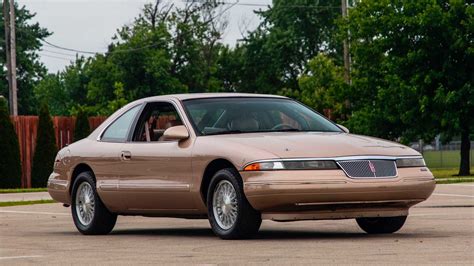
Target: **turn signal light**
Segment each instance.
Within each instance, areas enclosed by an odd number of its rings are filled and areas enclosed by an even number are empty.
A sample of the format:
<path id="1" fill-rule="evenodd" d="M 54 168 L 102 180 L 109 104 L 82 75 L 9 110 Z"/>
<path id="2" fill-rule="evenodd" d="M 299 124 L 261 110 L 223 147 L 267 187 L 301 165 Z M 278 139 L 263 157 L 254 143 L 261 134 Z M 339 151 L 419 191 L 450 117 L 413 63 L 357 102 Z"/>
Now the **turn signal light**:
<path id="1" fill-rule="evenodd" d="M 260 170 L 260 165 L 259 163 L 256 163 L 248 165 L 244 168 L 244 171 L 256 171 Z"/>

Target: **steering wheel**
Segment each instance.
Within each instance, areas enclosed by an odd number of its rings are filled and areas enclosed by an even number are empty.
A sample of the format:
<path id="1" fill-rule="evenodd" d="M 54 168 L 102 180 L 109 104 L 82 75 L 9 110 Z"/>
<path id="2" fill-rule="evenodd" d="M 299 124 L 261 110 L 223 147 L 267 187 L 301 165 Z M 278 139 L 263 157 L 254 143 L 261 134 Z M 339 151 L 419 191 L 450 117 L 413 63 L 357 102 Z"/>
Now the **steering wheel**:
<path id="1" fill-rule="evenodd" d="M 271 128 L 273 130 L 291 129 L 296 129 L 292 126 L 287 124 L 281 123 L 279 124 L 278 124 Z"/>

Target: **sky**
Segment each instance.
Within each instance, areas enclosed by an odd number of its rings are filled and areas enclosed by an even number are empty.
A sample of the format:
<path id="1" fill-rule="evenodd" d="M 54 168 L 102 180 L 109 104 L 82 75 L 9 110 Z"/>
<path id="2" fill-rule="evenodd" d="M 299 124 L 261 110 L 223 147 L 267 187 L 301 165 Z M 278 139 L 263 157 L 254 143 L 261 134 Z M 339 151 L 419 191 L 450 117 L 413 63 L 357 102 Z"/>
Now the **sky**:
<path id="1" fill-rule="evenodd" d="M 63 47 L 85 51 L 104 52 L 118 28 L 131 23 L 140 12 L 145 3 L 154 2 L 153 0 L 15 0 L 20 5 L 25 5 L 27 9 L 37 14 L 32 20 L 39 22 L 41 26 L 46 28 L 54 34 L 46 39 L 50 43 Z M 244 5 L 247 3 L 267 5 L 271 4 L 271 0 L 239 0 L 239 4 L 234 6 L 227 11 L 225 15 L 228 19 L 229 25 L 224 33 L 223 42 L 234 46 L 236 41 L 242 38 L 242 33 L 245 29 L 252 30 L 261 22 L 252 10 L 267 8 L 263 6 Z M 75 58 L 75 53 L 45 46 L 40 53 L 41 59 L 50 72 L 54 73 L 61 70 Z M 182 5 L 185 0 L 168 0 L 178 5 Z M 238 0 L 228 0 L 227 3 L 233 3 Z"/>

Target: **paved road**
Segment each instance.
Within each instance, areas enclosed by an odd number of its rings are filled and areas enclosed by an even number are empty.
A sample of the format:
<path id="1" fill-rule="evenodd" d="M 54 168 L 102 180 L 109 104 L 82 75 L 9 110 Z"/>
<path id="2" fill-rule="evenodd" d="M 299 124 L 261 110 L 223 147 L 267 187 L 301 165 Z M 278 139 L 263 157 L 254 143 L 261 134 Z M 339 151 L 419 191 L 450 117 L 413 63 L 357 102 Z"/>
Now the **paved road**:
<path id="1" fill-rule="evenodd" d="M 368 236 L 359 229 L 353 220 L 325 221 L 309 221 L 288 223 L 264 222 L 258 238 L 253 240 L 231 241 L 220 240 L 213 235 L 206 220 L 187 220 L 162 218 L 120 217 L 113 233 L 106 236 L 82 236 L 75 230 L 70 215 L 70 210 L 58 204 L 48 204 L 0 208 L 0 264 L 92 263 L 105 264 L 159 263 L 172 264 L 291 264 L 302 263 L 401 264 L 459 264 L 474 265 L 474 183 L 454 185 L 439 185 L 434 194 L 428 201 L 412 209 L 406 225 L 398 234 L 382 236 Z"/>

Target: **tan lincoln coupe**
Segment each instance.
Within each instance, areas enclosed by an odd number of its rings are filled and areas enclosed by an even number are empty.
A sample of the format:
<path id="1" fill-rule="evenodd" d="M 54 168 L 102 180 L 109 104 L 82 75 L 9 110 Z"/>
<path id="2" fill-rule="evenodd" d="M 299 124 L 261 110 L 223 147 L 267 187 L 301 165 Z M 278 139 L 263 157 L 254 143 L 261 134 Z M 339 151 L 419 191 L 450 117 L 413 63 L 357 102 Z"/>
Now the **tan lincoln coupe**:
<path id="1" fill-rule="evenodd" d="M 246 238 L 256 234 L 263 219 L 282 221 L 355 218 L 360 227 L 367 233 L 394 233 L 402 227 L 412 206 L 427 199 L 434 190 L 435 182 L 421 155 L 412 149 L 396 143 L 370 137 L 349 134 L 348 129 L 333 123 L 309 108 L 291 99 L 279 96 L 250 94 L 188 94 L 151 97 L 130 103 L 111 116 L 87 138 L 72 144 L 59 151 L 48 184 L 49 192 L 54 199 L 71 207 L 73 220 L 78 230 L 84 234 L 107 234 L 113 229 L 118 215 L 136 215 L 162 217 L 208 218 L 215 234 L 224 239 Z"/>

